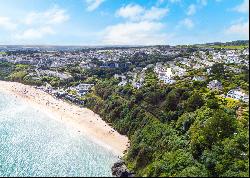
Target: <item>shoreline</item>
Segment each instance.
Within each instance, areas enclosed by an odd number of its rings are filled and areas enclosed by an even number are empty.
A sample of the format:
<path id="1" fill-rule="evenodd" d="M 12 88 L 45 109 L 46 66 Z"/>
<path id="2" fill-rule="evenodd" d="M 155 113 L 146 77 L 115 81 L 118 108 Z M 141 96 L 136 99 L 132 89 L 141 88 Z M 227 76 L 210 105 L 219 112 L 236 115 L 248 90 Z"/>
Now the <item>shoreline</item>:
<path id="1" fill-rule="evenodd" d="M 27 102 L 30 106 L 34 107 L 39 110 L 46 114 L 50 117 L 58 121 L 71 126 L 79 132 L 83 133 L 87 138 L 101 146 L 102 146 L 111 151 L 115 154 L 119 156 L 123 156 L 124 151 L 128 148 L 129 144 L 129 139 L 125 136 L 120 134 L 116 131 L 104 121 L 103 121 L 101 117 L 89 109 L 80 107 L 62 100 L 58 99 L 47 93 L 41 90 L 36 89 L 32 86 L 26 85 L 20 83 L 12 82 L 0 81 L 0 92 L 10 94 Z"/>

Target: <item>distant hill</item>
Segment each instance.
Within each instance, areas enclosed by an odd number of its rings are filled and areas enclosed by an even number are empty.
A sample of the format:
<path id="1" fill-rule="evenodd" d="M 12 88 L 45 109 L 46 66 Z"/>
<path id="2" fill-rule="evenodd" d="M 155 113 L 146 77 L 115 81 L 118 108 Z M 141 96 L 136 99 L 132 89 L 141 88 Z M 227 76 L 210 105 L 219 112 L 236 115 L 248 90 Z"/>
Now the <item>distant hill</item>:
<path id="1" fill-rule="evenodd" d="M 204 45 L 212 45 L 213 47 L 213 45 L 228 46 L 249 46 L 249 40 L 239 40 L 235 41 L 222 43 L 222 42 L 207 43 Z"/>
<path id="2" fill-rule="evenodd" d="M 238 41 L 224 42 L 217 42 L 201 44 L 185 45 L 177 45 L 173 46 L 169 45 L 139 45 L 135 46 L 131 45 L 116 45 L 110 46 L 112 45 L 106 46 L 101 46 L 103 45 L 97 46 L 73 46 L 67 45 L 69 46 L 60 45 L 62 46 L 50 45 L 0 45 L 0 51 L 13 50 L 13 51 L 18 50 L 24 50 L 37 51 L 42 50 L 40 51 L 48 50 L 57 51 L 57 50 L 61 51 L 89 49 L 119 49 L 140 48 L 149 48 L 153 47 L 162 48 L 198 48 L 202 47 L 207 48 L 219 48 L 236 49 L 240 49 L 249 47 L 249 40 L 236 40 Z"/>
<path id="3" fill-rule="evenodd" d="M 198 48 L 196 47 L 201 48 L 206 48 L 223 49 L 244 49 L 249 48 L 249 40 L 236 40 L 238 41 L 224 42 L 215 42 L 211 43 L 199 44 L 191 45 L 191 47 Z"/>

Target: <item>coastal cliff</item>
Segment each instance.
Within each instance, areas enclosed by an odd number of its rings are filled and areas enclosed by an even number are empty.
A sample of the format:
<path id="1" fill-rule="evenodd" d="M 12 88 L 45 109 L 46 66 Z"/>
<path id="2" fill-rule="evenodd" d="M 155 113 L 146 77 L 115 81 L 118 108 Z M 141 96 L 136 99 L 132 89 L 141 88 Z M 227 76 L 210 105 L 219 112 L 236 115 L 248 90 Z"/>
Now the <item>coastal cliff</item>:
<path id="1" fill-rule="evenodd" d="M 135 173 L 130 172 L 126 166 L 124 161 L 122 160 L 120 160 L 114 164 L 111 169 L 112 171 L 112 175 L 118 177 L 135 177 Z"/>
<path id="2" fill-rule="evenodd" d="M 250 145 L 247 138 L 248 118 L 248 105 L 238 102 L 234 102 L 216 97 L 214 93 L 207 91 L 205 83 L 198 85 L 184 82 L 175 86 L 162 86 L 157 84 L 157 80 L 153 73 L 149 71 L 145 77 L 146 84 L 141 90 L 135 90 L 131 86 L 121 87 L 117 87 L 116 81 L 112 80 L 101 81 L 96 85 L 93 93 L 89 94 L 86 98 L 86 106 L 98 114 L 115 129 L 120 133 L 128 136 L 131 143 L 129 148 L 124 158 L 126 165 L 122 162 L 118 162 L 113 166 L 112 171 L 115 176 L 130 176 L 131 171 L 135 172 L 136 176 L 169 177 L 194 177 L 199 176 L 208 177 L 213 176 L 244 175 L 248 175 L 247 150 L 246 145 Z M 237 119 L 236 110 L 239 106 L 244 107 L 244 113 L 240 119 Z M 244 154 L 231 155 L 232 149 Z M 238 161 L 242 162 L 242 167 L 237 167 Z M 235 142 L 241 147 L 233 146 Z M 227 146 L 232 144 L 232 148 Z M 222 167 L 215 167 L 219 165 Z"/>

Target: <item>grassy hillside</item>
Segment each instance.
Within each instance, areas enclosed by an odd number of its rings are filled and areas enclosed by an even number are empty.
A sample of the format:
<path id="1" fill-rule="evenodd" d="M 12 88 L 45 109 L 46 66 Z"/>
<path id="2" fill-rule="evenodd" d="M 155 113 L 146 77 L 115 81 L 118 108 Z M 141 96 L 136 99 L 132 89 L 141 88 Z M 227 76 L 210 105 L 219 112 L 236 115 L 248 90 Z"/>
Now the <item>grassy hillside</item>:
<path id="1" fill-rule="evenodd" d="M 217 49 L 236 49 L 234 50 L 245 49 L 249 47 L 250 46 L 242 45 L 234 46 L 230 45 L 232 46 L 217 45 L 212 45 L 214 46 L 207 46 L 209 47 Z"/>

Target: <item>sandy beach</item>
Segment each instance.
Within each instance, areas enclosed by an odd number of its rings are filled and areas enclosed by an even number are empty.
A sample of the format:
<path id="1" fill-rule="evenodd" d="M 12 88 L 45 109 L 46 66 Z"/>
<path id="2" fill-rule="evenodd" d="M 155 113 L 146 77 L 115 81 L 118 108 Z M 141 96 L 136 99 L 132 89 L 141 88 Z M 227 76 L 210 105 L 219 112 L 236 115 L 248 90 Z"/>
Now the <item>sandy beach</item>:
<path id="1" fill-rule="evenodd" d="M 23 100 L 32 106 L 48 114 L 52 118 L 69 125 L 77 131 L 77 132 L 82 133 L 88 137 L 95 142 L 109 149 L 119 156 L 122 156 L 124 151 L 128 148 L 128 137 L 121 135 L 113 129 L 106 123 L 96 114 L 92 111 L 86 108 L 81 108 L 77 106 L 56 98 L 45 92 L 37 89 L 31 86 L 24 85 L 19 83 L 11 82 L 0 81 L 0 92 L 8 93 Z"/>

